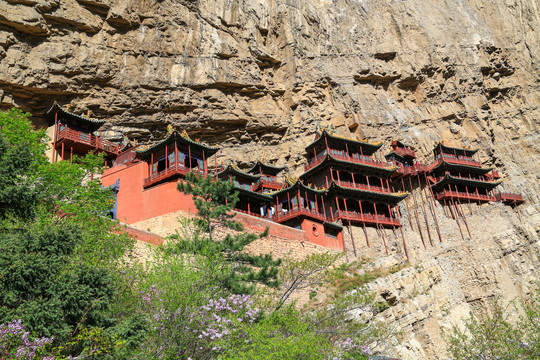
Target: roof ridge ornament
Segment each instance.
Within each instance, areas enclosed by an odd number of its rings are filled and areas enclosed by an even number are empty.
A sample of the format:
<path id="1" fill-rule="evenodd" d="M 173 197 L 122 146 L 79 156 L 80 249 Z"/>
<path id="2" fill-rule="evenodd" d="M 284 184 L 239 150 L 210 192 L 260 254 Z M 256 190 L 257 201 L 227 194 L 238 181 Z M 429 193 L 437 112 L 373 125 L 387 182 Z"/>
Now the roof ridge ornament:
<path id="1" fill-rule="evenodd" d="M 174 129 L 172 125 L 173 124 L 168 124 L 167 127 L 167 135 L 171 135 L 174 131 Z"/>

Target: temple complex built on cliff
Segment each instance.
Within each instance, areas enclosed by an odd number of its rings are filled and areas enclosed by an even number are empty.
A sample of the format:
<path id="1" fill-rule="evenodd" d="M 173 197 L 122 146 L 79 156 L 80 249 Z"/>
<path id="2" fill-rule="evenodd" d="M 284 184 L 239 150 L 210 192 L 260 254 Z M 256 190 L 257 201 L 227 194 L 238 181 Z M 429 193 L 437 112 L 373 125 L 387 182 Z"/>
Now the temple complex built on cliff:
<path id="1" fill-rule="evenodd" d="M 439 241 L 443 239 L 433 207 L 437 201 L 455 219 L 461 218 L 468 228 L 462 207 L 496 201 L 515 206 L 525 202 L 521 194 L 505 193 L 495 190 L 502 181 L 498 172 L 483 166 L 477 155 L 478 149 L 451 147 L 439 142 L 433 149 L 433 161 L 429 164 L 422 164 L 417 160 L 415 151 L 400 141 L 392 141 L 392 152 L 375 159 L 383 144 L 366 140 L 348 138 L 328 129 L 319 129 L 313 141 L 305 148 L 307 164 L 300 176 L 294 178 L 285 173 L 285 167 L 255 160 L 250 169 L 243 170 L 232 164 L 218 166 L 216 157 L 219 147 L 206 145 L 190 138 L 186 132 L 178 132 L 169 125 L 166 137 L 155 144 L 142 146 L 126 139 L 120 144 L 101 139 L 101 128 L 105 121 L 75 114 L 55 103 L 46 114 L 52 137 L 51 161 L 72 160 L 74 155 L 84 155 L 91 151 L 104 153 L 106 169 L 101 178 L 102 186 L 116 185 L 118 192 L 113 217 L 127 224 L 133 224 L 178 211 L 196 213 L 192 197 L 178 191 L 177 182 L 182 180 L 189 171 L 203 176 L 233 182 L 239 194 L 239 200 L 234 209 L 239 215 L 238 219 L 252 228 L 268 228 L 278 235 L 295 239 L 302 233 L 302 239 L 336 250 L 346 250 L 343 228 L 354 226 L 363 229 L 368 247 L 372 239 L 368 238 L 367 227 L 376 228 L 383 240 L 386 253 L 389 251 L 384 229 L 400 230 L 405 254 L 409 258 L 406 241 L 401 230 L 405 210 L 412 227 L 414 218 L 421 233 L 417 205 L 414 212 L 409 211 L 409 196 L 416 205 L 417 200 L 413 192 L 415 188 L 427 188 L 431 199 L 427 203 L 435 222 Z M 352 243 L 354 254 L 358 255 L 353 239 Z M 428 228 L 429 241 L 433 240 Z M 289 233 L 286 228 L 297 229 Z"/>

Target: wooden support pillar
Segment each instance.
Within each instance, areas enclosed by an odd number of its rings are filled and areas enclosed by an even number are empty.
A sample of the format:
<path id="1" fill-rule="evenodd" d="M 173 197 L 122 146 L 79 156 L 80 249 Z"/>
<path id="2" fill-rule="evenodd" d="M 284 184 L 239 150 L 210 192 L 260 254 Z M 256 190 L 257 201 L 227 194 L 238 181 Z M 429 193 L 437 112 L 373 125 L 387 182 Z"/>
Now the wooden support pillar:
<path id="1" fill-rule="evenodd" d="M 457 198 L 457 210 L 463 219 L 464 222 L 468 233 L 469 235 L 469 237 L 472 241 L 472 237 L 464 214 L 462 210 L 461 205 L 459 198 Z"/>
<path id="2" fill-rule="evenodd" d="M 353 232 L 352 231 L 351 222 L 349 219 L 348 224 L 349 232 L 351 237 L 352 247 L 353 245 L 353 250 L 355 257 L 358 257 L 354 240 Z"/>
<path id="3" fill-rule="evenodd" d="M 339 184 L 341 181 L 340 182 L 339 170 L 336 170 L 337 177 L 338 179 Z"/>
<path id="4" fill-rule="evenodd" d="M 433 247 L 433 243 L 429 226 L 427 214 L 425 207 L 425 203 L 423 197 L 420 179 L 419 174 L 418 176 L 418 181 L 419 185 L 420 195 L 422 206 L 423 211 L 424 215 L 424 219 L 426 223 L 426 227 L 428 235 L 429 240 L 432 247 Z"/>
<path id="5" fill-rule="evenodd" d="M 322 206 L 325 219 L 329 219 L 328 218 L 326 214 L 326 211 L 324 201 L 322 195 L 321 196 L 321 206 Z"/>
<path id="6" fill-rule="evenodd" d="M 191 151 L 191 147 L 192 146 L 188 145 L 188 153 L 189 161 L 188 159 L 189 163 L 189 167 L 190 171 L 192 168 L 192 164 Z"/>
<path id="7" fill-rule="evenodd" d="M 251 213 L 250 205 L 250 201 L 248 199 L 247 204 L 248 213 Z"/>
<path id="8" fill-rule="evenodd" d="M 61 147 L 61 160 L 64 160 L 64 144 L 65 146 L 64 142 L 62 142 Z"/>
<path id="9" fill-rule="evenodd" d="M 362 222 L 364 232 L 366 240 L 366 245 L 367 243 L 368 248 L 370 248 L 370 244 L 368 236 L 366 227 L 365 222 Z"/>
<path id="10" fill-rule="evenodd" d="M 408 197 L 406 197 L 405 200 L 406 207 L 407 209 L 408 217 L 411 228 L 412 229 L 414 230 L 412 220 L 412 218 L 408 203 Z M 404 183 L 403 178 L 401 178 L 402 186 L 402 190 L 405 191 L 406 191 L 406 189 Z"/>
<path id="11" fill-rule="evenodd" d="M 388 257 L 389 253 L 388 248 L 388 245 L 384 229 L 379 223 L 377 223 L 377 227 L 378 227 L 381 233 L 383 240 L 383 241 L 385 248 L 385 253 Z"/>
<path id="12" fill-rule="evenodd" d="M 327 139 L 326 133 L 324 136 L 325 136 L 325 142 L 327 154 L 329 153 L 329 149 Z"/>
<path id="13" fill-rule="evenodd" d="M 415 216 L 417 224 L 417 225 L 421 238 L 424 248 L 427 249 L 422 231 L 420 225 L 420 223 L 418 215 L 418 206 L 417 204 L 415 195 L 413 191 L 411 176 L 409 179 L 410 190 L 413 196 L 414 203 L 415 207 Z"/>
<path id="14" fill-rule="evenodd" d="M 433 217 L 435 222 L 438 235 L 439 239 L 441 243 L 443 242 L 442 237 L 439 226 L 437 216 L 436 217 L 435 204 L 434 206 L 435 200 L 434 195 L 431 188 L 428 183 L 426 174 L 424 172 L 424 175 L 425 183 L 429 190 L 429 194 L 431 195 L 431 200 L 430 204 L 432 212 Z"/>
<path id="15" fill-rule="evenodd" d="M 403 231 L 403 225 L 399 226 L 402 238 L 403 245 L 404 247 L 404 251 L 408 262 L 410 259 L 406 242 Z M 400 220 L 399 209 L 397 212 L 398 220 L 400 223 L 401 225 L 401 218 Z"/>
<path id="16" fill-rule="evenodd" d="M 217 180 L 218 169 L 218 165 L 217 158 L 219 153 L 219 149 L 214 156 L 215 158 L 215 179 Z"/>
<path id="17" fill-rule="evenodd" d="M 458 228 L 459 228 L 462 239 L 465 240 L 464 237 L 461 227 L 461 225 L 459 223 L 458 215 L 457 210 L 457 206 L 456 208 L 455 203 L 453 199 L 451 199 L 451 201 L 455 209 L 456 213 L 456 223 L 458 224 Z"/>
<path id="18" fill-rule="evenodd" d="M 291 193 L 287 192 L 288 205 L 289 209 L 288 208 L 289 214 L 292 210 L 292 204 L 290 198 L 290 194 Z"/>
<path id="19" fill-rule="evenodd" d="M 174 155 L 175 163 L 174 162 L 175 169 L 178 169 L 178 164 L 179 162 L 178 155 L 179 157 L 178 152 L 177 142 L 175 141 Z"/>
<path id="20" fill-rule="evenodd" d="M 468 195 L 467 200 L 468 204 L 469 214 L 472 215 L 472 209 L 470 201 L 470 197 Z M 466 191 L 469 195 L 469 190 L 467 185 L 466 187 Z"/>
<path id="21" fill-rule="evenodd" d="M 202 152 L 203 157 L 204 173 L 205 178 L 207 175 L 207 161 L 206 159 L 204 149 Z"/>
<path id="22" fill-rule="evenodd" d="M 52 151 L 52 158 L 51 160 L 53 164 L 56 161 L 55 156 L 56 155 L 55 153 L 57 140 L 58 130 L 58 114 L 59 113 L 55 112 L 55 118 L 54 133 L 54 137 Z"/>

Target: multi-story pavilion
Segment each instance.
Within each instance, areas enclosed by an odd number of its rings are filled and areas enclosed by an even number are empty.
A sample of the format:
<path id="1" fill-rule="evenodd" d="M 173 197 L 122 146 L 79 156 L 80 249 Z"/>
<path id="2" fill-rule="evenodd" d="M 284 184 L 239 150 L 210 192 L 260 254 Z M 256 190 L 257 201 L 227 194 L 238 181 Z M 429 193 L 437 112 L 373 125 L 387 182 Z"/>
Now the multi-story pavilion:
<path id="1" fill-rule="evenodd" d="M 428 168 L 424 165 L 419 163 L 416 159 L 416 153 L 409 146 L 398 140 L 394 140 L 391 145 L 393 150 L 385 156 L 386 160 L 390 163 L 398 167 L 396 171 L 393 175 L 393 177 L 398 177 L 415 176 L 424 172 Z"/>
<path id="2" fill-rule="evenodd" d="M 310 241 L 325 246 L 337 249 L 344 249 L 342 230 L 342 226 L 334 222 L 328 202 L 327 193 L 327 189 L 319 189 L 305 185 L 300 179 L 293 180 L 286 178 L 283 189 L 271 193 L 274 200 L 274 212 L 273 221 L 305 231 Z"/>
<path id="3" fill-rule="evenodd" d="M 170 127 L 166 138 L 159 142 L 147 147 L 140 147 L 135 150 L 137 156 L 144 159 L 148 164 L 148 172 L 149 176 L 144 180 L 144 188 L 176 178 L 185 176 L 186 172 L 195 172 L 206 177 L 208 173 L 208 158 L 214 155 L 219 149 L 219 147 L 212 147 L 191 139 L 185 131 L 180 133 Z"/>
<path id="4" fill-rule="evenodd" d="M 235 210 L 256 216 L 270 218 L 272 214 L 271 209 L 272 197 L 266 193 L 257 192 L 254 190 L 259 181 L 261 176 L 247 173 L 232 165 L 221 166 L 217 174 L 217 178 L 221 180 L 234 182 L 235 187 L 239 193 L 239 200 L 235 206 Z"/>
<path id="5" fill-rule="evenodd" d="M 283 184 L 277 180 L 277 175 L 286 168 L 284 167 L 279 167 L 268 164 L 261 161 L 257 161 L 246 173 L 253 174 L 261 176 L 260 177 L 257 183 L 254 184 L 254 191 L 266 193 L 276 190 L 282 189 Z"/>
<path id="6" fill-rule="evenodd" d="M 332 216 L 334 220 L 340 219 L 374 225 L 399 226 L 399 220 L 393 218 L 391 209 L 402 199 L 406 197 L 408 193 L 396 193 L 392 190 L 390 179 L 399 167 L 385 162 L 374 160 L 373 155 L 380 147 L 382 143 L 372 143 L 367 141 L 350 139 L 334 135 L 324 131 L 318 134 L 315 141 L 306 147 L 308 154 L 309 160 L 304 173 L 300 177 L 304 182 L 318 186 L 324 186 L 329 189 L 328 200 Z"/>
<path id="7" fill-rule="evenodd" d="M 118 155 L 119 149 L 119 145 L 115 143 L 102 139 L 99 133 L 102 126 L 106 121 L 102 120 L 94 119 L 88 116 L 82 116 L 69 112 L 67 107 L 62 107 L 55 102 L 45 115 L 50 126 L 54 126 L 53 130 L 52 161 L 68 159 L 72 159 L 73 155 L 84 155 L 91 151 L 93 151 L 105 153 L 107 160 L 112 160 Z"/>
<path id="8" fill-rule="evenodd" d="M 435 146 L 433 152 L 435 159 L 434 163 L 430 167 L 430 172 L 428 178 L 429 182 L 437 200 L 460 200 L 478 202 L 487 202 L 496 200 L 492 190 L 502 182 L 499 178 L 499 174 L 491 168 L 483 167 L 481 163 L 473 157 L 479 149 L 473 149 L 450 147 L 440 143 Z"/>

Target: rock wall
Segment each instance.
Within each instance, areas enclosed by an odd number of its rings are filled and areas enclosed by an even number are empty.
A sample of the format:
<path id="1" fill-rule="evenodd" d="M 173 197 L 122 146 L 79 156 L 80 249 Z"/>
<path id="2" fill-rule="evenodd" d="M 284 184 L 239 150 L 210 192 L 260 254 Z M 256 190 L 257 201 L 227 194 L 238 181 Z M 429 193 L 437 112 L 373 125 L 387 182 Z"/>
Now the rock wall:
<path id="1" fill-rule="evenodd" d="M 224 146 L 218 160 L 229 159 L 243 165 L 261 157 L 287 166 L 292 174 L 300 173 L 305 162 L 302 148 L 312 140 L 317 125 L 334 126 L 345 134 L 389 142 L 397 137 L 412 145 L 422 160 L 428 159 L 435 141 L 444 140 L 449 144 L 478 146 L 483 163 L 496 168 L 503 176 L 507 190 L 523 192 L 527 202 L 520 208 L 521 222 L 513 210 L 500 204 L 483 205 L 467 217 L 471 238 L 461 222 L 464 241 L 455 221 L 435 205 L 444 241 L 430 244 L 422 215 L 425 250 L 414 219 L 412 229 L 406 217 L 404 229 L 414 265 L 374 284 L 379 294 L 398 299 L 383 315 L 406 331 L 399 353 L 405 359 L 442 358 L 445 350 L 438 327 L 457 321 L 471 309 L 484 307 L 493 296 L 527 296 L 538 277 L 540 266 L 538 255 L 540 224 L 540 78 L 540 13 L 537 0 L 449 0 L 437 2 L 422 0 L 324 0 L 302 1 L 280 0 L 0 0 L 0 108 L 18 107 L 31 112 L 37 125 L 45 125 L 41 117 L 53 101 L 71 105 L 74 112 L 92 111 L 95 117 L 109 119 L 106 135 L 116 141 L 126 134 L 143 142 L 161 139 L 170 123 L 207 142 Z M 358 250 L 384 262 L 402 262 L 401 235 L 388 235 L 389 257 L 384 254 L 381 237 L 372 230 L 372 248 L 361 245 L 363 229 L 351 228 Z M 427 216 L 433 236 L 434 220 Z"/>

